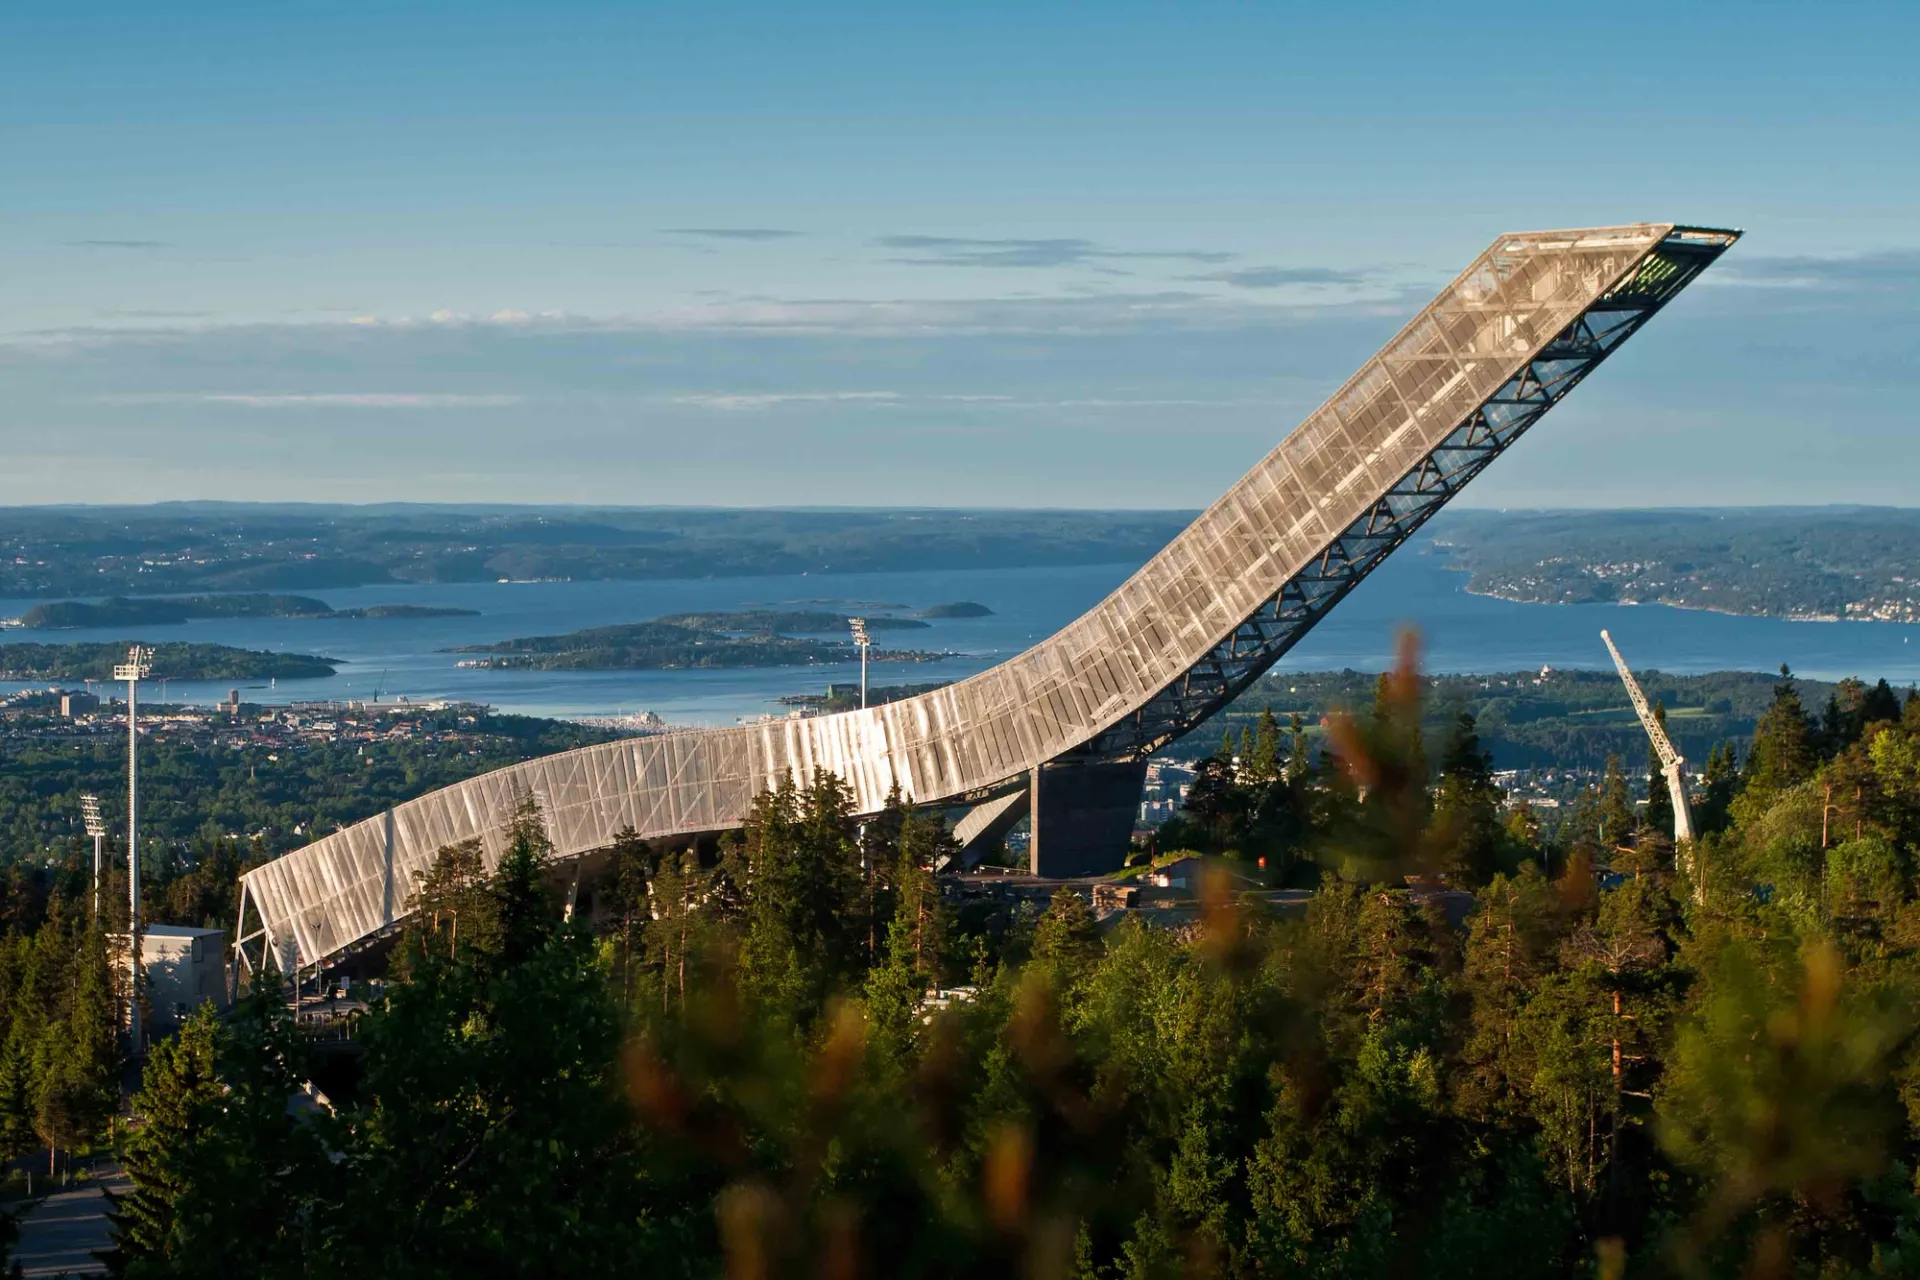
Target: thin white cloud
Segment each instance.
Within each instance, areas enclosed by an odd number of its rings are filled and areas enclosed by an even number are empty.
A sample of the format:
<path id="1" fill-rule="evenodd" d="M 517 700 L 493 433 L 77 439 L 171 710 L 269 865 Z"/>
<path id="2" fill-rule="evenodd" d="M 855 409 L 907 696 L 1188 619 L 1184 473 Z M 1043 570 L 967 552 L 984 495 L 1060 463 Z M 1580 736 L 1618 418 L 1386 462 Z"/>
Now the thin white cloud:
<path id="1" fill-rule="evenodd" d="M 747 393 L 693 393 L 671 397 L 673 403 L 727 411 L 760 410 L 794 404 L 842 403 L 851 404 L 882 404 L 899 402 L 906 398 L 894 391 L 825 391 L 821 392 Z"/>
<path id="2" fill-rule="evenodd" d="M 1000 394 L 910 393 L 895 391 L 839 391 L 751 392 L 713 392 L 689 393 L 668 397 L 668 403 L 732 412 L 773 410 L 798 405 L 842 404 L 900 408 L 934 405 L 969 405 L 992 410 L 1185 408 L 1218 409 L 1272 405 L 1275 401 L 1263 398 L 1082 397 L 1037 397 Z"/>
<path id="3" fill-rule="evenodd" d="M 379 392 L 365 393 L 272 393 L 226 392 L 174 393 L 161 392 L 97 396 L 97 402 L 121 405 L 178 403 L 218 404 L 263 409 L 348 408 L 387 409 L 464 409 L 498 407 L 521 403 L 525 397 L 511 394 L 406 393 Z"/>
<path id="4" fill-rule="evenodd" d="M 663 229 L 664 234 L 693 237 L 711 240 L 757 242 L 774 241 L 799 237 L 801 232 L 789 229 L 749 227 L 684 227 Z"/>
<path id="5" fill-rule="evenodd" d="M 1430 289 L 1380 284 L 1368 290 L 1287 291 L 1266 297 L 1173 289 L 945 298 L 745 298 L 636 312 L 592 315 L 505 307 L 482 316 L 443 309 L 427 316 L 366 314 L 304 322 L 93 326 L 0 333 L 0 352 L 39 350 L 45 357 L 63 349 L 231 340 L 326 344 L 330 335 L 400 334 L 425 330 L 531 333 L 739 333 L 865 337 L 913 337 L 1005 335 L 1079 335 L 1156 330 L 1206 331 L 1292 324 L 1336 316 L 1398 316 L 1429 297 Z"/>
<path id="6" fill-rule="evenodd" d="M 1920 278 L 1920 250 L 1888 250 L 1843 256 L 1782 256 L 1728 257 L 1725 269 L 1707 273 L 1702 280 L 1725 286 L 1819 289 L 1842 291 L 1909 291 Z"/>
<path id="7" fill-rule="evenodd" d="M 905 265 L 981 268 L 1039 268 L 1085 266 L 1117 260 L 1157 259 L 1206 263 L 1225 263 L 1239 256 L 1231 252 L 1203 250 L 1138 251 L 1113 249 L 1084 238 L 977 238 L 905 234 L 880 237 L 872 242 L 876 247 L 904 252 L 907 256 L 888 259 Z"/>

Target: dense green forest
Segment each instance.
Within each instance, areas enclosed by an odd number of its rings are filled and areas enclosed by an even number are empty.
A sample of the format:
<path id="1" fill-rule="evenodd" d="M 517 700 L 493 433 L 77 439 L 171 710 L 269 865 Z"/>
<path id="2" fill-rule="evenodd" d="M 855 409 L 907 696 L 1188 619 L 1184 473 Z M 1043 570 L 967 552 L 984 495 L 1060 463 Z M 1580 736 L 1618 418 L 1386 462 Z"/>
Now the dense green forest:
<path id="1" fill-rule="evenodd" d="M 929 872 L 948 840 L 938 821 L 904 808 L 856 825 L 846 788 L 828 774 L 760 797 L 744 832 L 704 855 L 617 837 L 608 872 L 569 919 L 549 886 L 539 811 L 523 804 L 491 873 L 474 844 L 449 846 L 416 888 L 417 915 L 358 1031 L 361 1069 L 330 1117 L 292 1119 L 284 1100 L 316 1067 L 274 991 L 249 1001 L 226 1024 L 201 1016 L 148 1059 L 124 1158 L 135 1189 L 117 1210 L 125 1275 L 742 1275 L 1878 1276 L 1920 1271 L 1920 899 L 1920 704 L 1852 685 L 1828 727 L 1781 678 L 1741 759 L 1712 751 L 1698 843 L 1675 850 L 1656 812 L 1635 815 L 1620 766 L 1556 834 L 1503 807 L 1469 716 L 1429 736 L 1422 679 L 1405 668 L 1377 681 L 1371 709 L 1331 719 L 1320 751 L 1274 715 L 1259 718 L 1246 751 L 1204 762 L 1186 834 L 1241 869 L 1207 886 L 1193 927 L 1156 930 L 1128 911 L 1102 921 L 1069 889 L 1044 909 L 953 895 Z M 73 891 L 60 891 L 0 949 L 0 984 L 45 972 L 33 1001 L 11 999 L 8 1062 L 68 1061 L 40 1045 L 89 1036 L 100 965 Z M 0 1099 L 19 1142 L 86 1141 L 41 1116 L 89 1117 L 85 1078 L 62 1084 L 29 1067 Z M 1278 911 L 1244 884 L 1293 867 L 1321 877 L 1303 911 Z"/>
<path id="2" fill-rule="evenodd" d="M 0 508 L 0 599 L 189 592 L 309 591 L 387 582 L 490 582 L 502 579 L 643 579 L 1143 562 L 1183 527 L 1193 513 L 939 509 L 807 510 L 384 505 L 349 506 L 182 503 L 141 507 Z"/>
<path id="3" fill-rule="evenodd" d="M 607 732 L 564 722 L 497 714 L 469 716 L 449 711 L 416 713 L 417 736 L 368 742 L 314 741 L 270 750 L 163 736 L 143 743 L 140 774 L 142 832 L 156 847 L 146 855 L 156 870 L 174 858 L 188 857 L 190 842 L 238 841 L 261 856 L 277 854 L 417 795 L 508 764 L 609 739 Z M 115 739 L 80 743 L 27 739 L 0 739 L 0 869 L 75 854 L 81 849 L 79 796 L 125 794 L 125 742 Z"/>
<path id="4" fill-rule="evenodd" d="M 1920 511 L 1886 508 L 1732 508 L 1561 512 L 1454 512 L 1437 525 L 1439 539 L 1472 575 L 1469 589 L 1518 601 L 1543 603 L 1654 602 L 1737 614 L 1920 621 L 1920 581 L 1912 567 L 1920 557 Z"/>
<path id="5" fill-rule="evenodd" d="M 217 644 L 163 643 L 151 646 L 154 674 L 171 679 L 305 679 L 335 675 L 340 660 L 311 655 L 251 650 Z M 132 641 L 115 642 L 37 643 L 0 643 L 0 679 L 22 681 L 111 679 L 116 664 L 124 663 Z"/>
<path id="6" fill-rule="evenodd" d="M 1481 742 L 1500 769 L 1543 768 L 1599 770 L 1612 754 L 1635 759 L 1647 750 L 1646 738 L 1617 674 L 1609 670 L 1423 676 L 1426 731 L 1436 736 L 1463 711 L 1474 715 Z M 1714 747 L 1729 741 L 1744 743 L 1772 699 L 1774 678 L 1758 673 L 1736 671 L 1677 676 L 1651 669 L 1635 673 L 1649 699 L 1664 708 L 1668 734 L 1697 771 Z M 1368 705 L 1377 676 L 1349 670 L 1337 672 L 1277 672 L 1266 675 L 1221 717 L 1236 739 L 1265 709 L 1302 716 L 1316 735 L 1321 717 L 1345 708 Z M 1828 720 L 1839 714 L 1839 700 L 1864 696 L 1858 683 L 1799 682 L 1803 697 Z M 1176 747 L 1176 753 L 1192 759 L 1216 748 L 1222 728 L 1218 719 Z"/>

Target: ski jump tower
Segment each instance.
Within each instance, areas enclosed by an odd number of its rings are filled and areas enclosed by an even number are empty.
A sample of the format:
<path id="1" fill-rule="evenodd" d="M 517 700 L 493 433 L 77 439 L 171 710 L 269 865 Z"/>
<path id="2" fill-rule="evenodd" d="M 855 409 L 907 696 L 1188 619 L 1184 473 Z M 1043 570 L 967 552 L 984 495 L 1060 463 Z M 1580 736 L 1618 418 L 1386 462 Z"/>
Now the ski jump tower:
<path id="1" fill-rule="evenodd" d="M 990 670 L 916 698 L 831 716 L 617 741 L 511 766 L 422 796 L 255 869 L 244 876 L 235 947 L 240 971 L 270 965 L 287 974 L 331 964 L 391 931 L 406 915 L 416 879 L 445 844 L 478 837 L 490 867 L 502 853 L 501 823 L 526 794 L 539 798 L 557 859 L 581 858 L 604 848 L 623 826 L 647 840 L 682 840 L 739 827 L 757 792 L 828 769 L 850 785 L 858 813 L 878 813 L 893 786 L 921 806 L 971 806 L 955 833 L 975 848 L 1031 815 L 1034 873 L 1067 876 L 1117 868 L 1129 841 L 1148 756 L 1197 726 L 1249 687 L 1377 565 L 1731 245 L 1740 233 L 1662 223 L 1502 235 L 1260 463 L 1111 595 L 1046 641 Z"/>

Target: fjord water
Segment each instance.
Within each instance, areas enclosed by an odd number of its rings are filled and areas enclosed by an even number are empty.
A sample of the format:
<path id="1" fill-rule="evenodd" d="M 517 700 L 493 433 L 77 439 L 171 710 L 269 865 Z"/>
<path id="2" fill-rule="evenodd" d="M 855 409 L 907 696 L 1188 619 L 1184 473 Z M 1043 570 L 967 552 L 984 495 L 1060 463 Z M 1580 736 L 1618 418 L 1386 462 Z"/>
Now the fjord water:
<path id="1" fill-rule="evenodd" d="M 925 630 L 880 632 L 883 647 L 953 651 L 957 656 L 928 664 L 874 664 L 874 685 L 954 679 L 985 669 L 1056 631 L 1119 584 L 1134 564 L 1023 569 L 728 578 L 673 581 L 405 584 L 314 592 L 338 609 L 398 602 L 478 610 L 478 616 L 416 619 L 206 619 L 182 625 L 96 631 L 0 632 L 0 641 L 183 641 L 326 655 L 346 663 L 331 679 L 241 682 L 243 700 L 264 703 L 330 698 L 464 699 L 530 715 L 575 716 L 654 711 L 675 724 L 722 725 L 786 711 L 776 699 L 858 679 L 858 663 L 763 669 L 586 672 L 457 669 L 451 647 L 632 622 L 671 613 L 779 604 L 849 613 L 878 612 L 878 602 L 918 607 L 958 600 L 980 601 L 995 611 L 991 618 L 938 620 Z M 1608 627 L 1634 666 L 1682 673 L 1729 669 L 1772 671 L 1784 662 L 1806 677 L 1884 677 L 1899 686 L 1920 679 L 1920 647 L 1909 642 L 1920 627 L 1891 623 L 1801 623 L 1645 606 L 1519 604 L 1472 595 L 1439 550 L 1423 539 L 1393 557 L 1282 661 L 1282 670 L 1380 669 L 1391 662 L 1399 629 L 1413 625 L 1422 634 L 1426 667 L 1437 672 L 1497 672 L 1540 668 L 1608 668 L 1598 631 Z M 150 696 L 173 702 L 219 702 L 234 682 L 171 682 Z M 17 616 L 37 601 L 0 601 L 0 616 Z"/>

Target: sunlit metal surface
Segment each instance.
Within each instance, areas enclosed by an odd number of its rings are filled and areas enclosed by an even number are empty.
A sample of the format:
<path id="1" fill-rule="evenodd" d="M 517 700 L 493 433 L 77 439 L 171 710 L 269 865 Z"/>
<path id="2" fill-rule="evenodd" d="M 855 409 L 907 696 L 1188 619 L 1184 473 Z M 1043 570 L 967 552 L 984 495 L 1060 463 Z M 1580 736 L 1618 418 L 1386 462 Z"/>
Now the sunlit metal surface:
<path id="1" fill-rule="evenodd" d="M 864 711 L 622 741 L 515 765 L 429 794 L 249 872 L 244 878 L 239 953 L 248 967 L 267 962 L 287 971 L 322 963 L 389 929 L 404 916 L 416 879 L 443 845 L 478 836 L 492 866 L 504 818 L 529 791 L 540 801 L 558 857 L 573 857 L 604 847 L 625 826 L 650 839 L 737 828 L 757 792 L 828 769 L 851 785 L 860 811 L 879 811 L 893 786 L 920 804 L 972 802 L 1006 794 L 1048 760 L 1139 758 L 1188 731 L 1251 684 L 1384 557 L 1731 244 L 1739 233 L 1642 223 L 1634 226 L 1503 235 L 1324 404 L 1181 534 L 1108 597 L 1051 638 L 995 668 L 928 694 Z"/>

